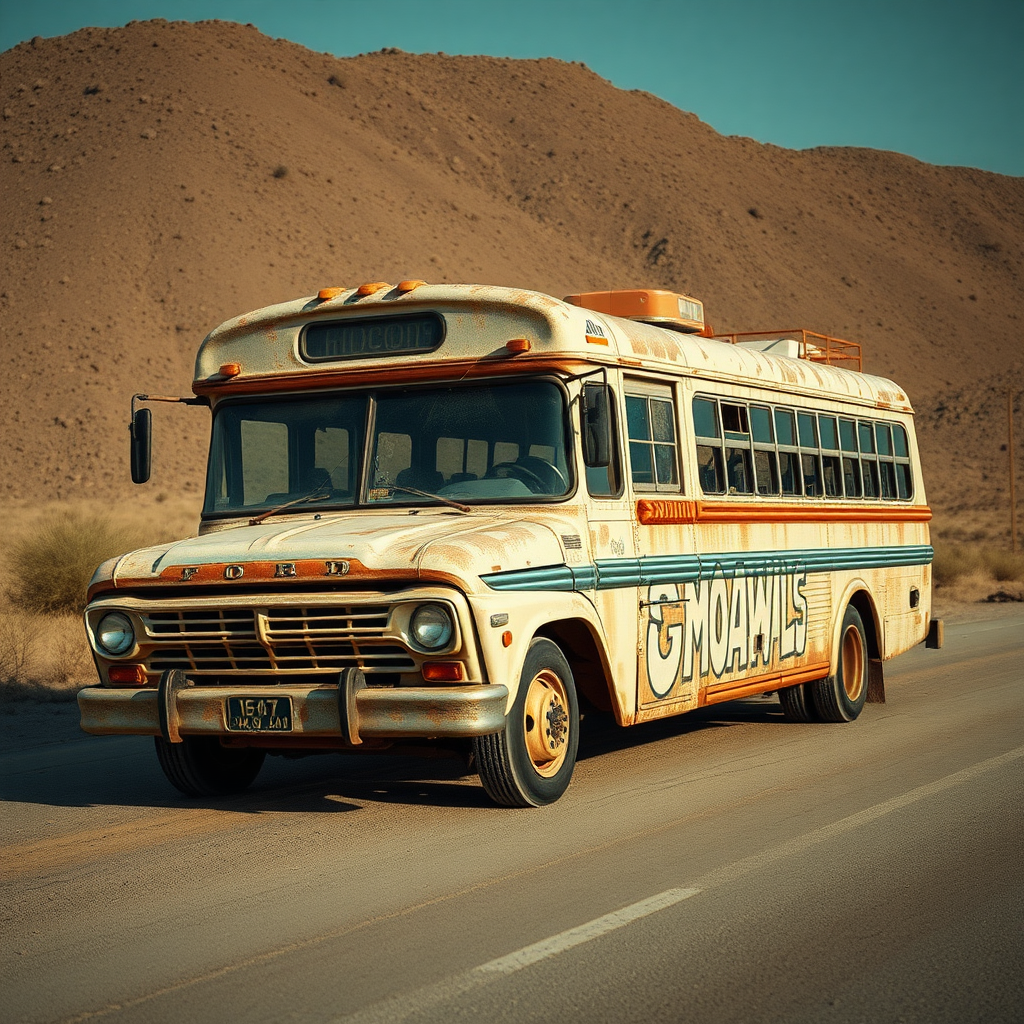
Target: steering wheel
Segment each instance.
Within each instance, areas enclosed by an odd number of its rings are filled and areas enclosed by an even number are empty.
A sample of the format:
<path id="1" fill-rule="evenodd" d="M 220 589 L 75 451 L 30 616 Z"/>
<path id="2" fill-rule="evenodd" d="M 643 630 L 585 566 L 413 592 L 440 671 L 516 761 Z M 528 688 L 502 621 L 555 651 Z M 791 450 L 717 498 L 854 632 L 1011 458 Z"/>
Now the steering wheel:
<path id="1" fill-rule="evenodd" d="M 547 493 L 551 494 L 564 493 L 568 488 L 564 477 L 557 467 L 536 456 L 525 456 L 516 461 L 497 464 L 486 474 L 486 478 L 518 478 L 523 482 L 535 493 Z M 545 480 L 541 473 L 548 475 L 549 479 Z"/>

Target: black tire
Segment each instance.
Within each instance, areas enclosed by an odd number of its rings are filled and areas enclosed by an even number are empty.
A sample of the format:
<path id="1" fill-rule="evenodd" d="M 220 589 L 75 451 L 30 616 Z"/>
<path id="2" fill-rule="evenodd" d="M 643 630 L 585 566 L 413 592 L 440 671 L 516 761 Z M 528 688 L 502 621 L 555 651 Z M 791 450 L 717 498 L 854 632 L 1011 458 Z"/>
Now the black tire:
<path id="1" fill-rule="evenodd" d="M 185 795 L 195 797 L 217 797 L 240 793 L 249 787 L 259 773 L 265 758 L 265 751 L 249 748 L 224 748 L 217 737 L 185 736 L 181 743 L 169 743 L 161 737 L 155 737 L 156 754 L 161 768 L 171 784 Z"/>
<path id="2" fill-rule="evenodd" d="M 812 690 L 815 709 L 821 721 L 830 722 L 847 722 L 855 720 L 859 715 L 866 701 L 868 686 L 868 654 L 865 630 L 861 616 L 854 606 L 850 605 L 846 609 L 841 630 L 836 670 L 835 674 L 809 684 Z"/>
<path id="3" fill-rule="evenodd" d="M 529 647 L 521 673 L 518 691 L 501 732 L 474 739 L 474 751 L 481 781 L 488 795 L 500 806 L 535 807 L 552 803 L 564 793 L 570 782 L 577 754 L 579 729 L 579 707 L 571 670 L 559 647 L 547 638 L 535 638 Z"/>
<path id="4" fill-rule="evenodd" d="M 789 721 L 802 723 L 817 722 L 818 718 L 811 690 L 812 684 L 805 683 L 780 689 L 778 695 L 784 716 Z"/>

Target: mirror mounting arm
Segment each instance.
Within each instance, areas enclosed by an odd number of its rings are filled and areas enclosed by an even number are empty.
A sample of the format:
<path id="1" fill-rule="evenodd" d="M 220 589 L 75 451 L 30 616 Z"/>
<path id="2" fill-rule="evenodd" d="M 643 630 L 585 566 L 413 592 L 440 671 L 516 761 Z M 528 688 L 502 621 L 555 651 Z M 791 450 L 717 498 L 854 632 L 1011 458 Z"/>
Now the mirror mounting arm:
<path id="1" fill-rule="evenodd" d="M 140 394 L 134 394 L 131 400 L 130 445 L 130 461 L 132 481 L 137 484 L 148 482 L 151 470 L 152 414 L 149 408 L 138 408 L 136 403 L 157 401 L 191 405 L 209 405 L 208 399 L 201 397 L 188 398 Z"/>

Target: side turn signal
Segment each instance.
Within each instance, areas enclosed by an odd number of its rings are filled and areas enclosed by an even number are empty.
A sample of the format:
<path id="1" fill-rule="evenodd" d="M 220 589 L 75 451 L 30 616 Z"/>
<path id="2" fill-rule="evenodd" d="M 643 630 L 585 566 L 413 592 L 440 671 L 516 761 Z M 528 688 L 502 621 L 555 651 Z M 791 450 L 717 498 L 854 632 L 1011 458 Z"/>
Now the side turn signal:
<path id="1" fill-rule="evenodd" d="M 147 682 L 147 677 L 143 666 L 136 664 L 120 665 L 110 667 L 108 671 L 108 678 L 110 682 L 125 685 L 144 686 Z"/>
<path id="2" fill-rule="evenodd" d="M 422 675 L 425 681 L 444 682 L 458 682 L 463 680 L 463 666 L 461 662 L 424 662 L 422 666 Z"/>

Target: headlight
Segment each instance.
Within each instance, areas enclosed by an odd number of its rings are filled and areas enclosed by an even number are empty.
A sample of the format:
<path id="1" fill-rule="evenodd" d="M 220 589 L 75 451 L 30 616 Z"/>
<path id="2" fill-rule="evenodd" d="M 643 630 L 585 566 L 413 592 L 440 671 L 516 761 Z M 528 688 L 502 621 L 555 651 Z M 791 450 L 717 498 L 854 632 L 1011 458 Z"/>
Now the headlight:
<path id="1" fill-rule="evenodd" d="M 118 612 L 106 614 L 100 621 L 96 633 L 97 644 L 104 652 L 116 656 L 123 655 L 134 645 L 135 639 L 134 629 L 130 619 L 125 614 Z"/>
<path id="2" fill-rule="evenodd" d="M 435 604 L 426 604 L 418 607 L 411 617 L 411 631 L 416 644 L 427 650 L 438 650 L 450 644 L 454 631 L 454 625 L 450 614 L 443 606 Z"/>

